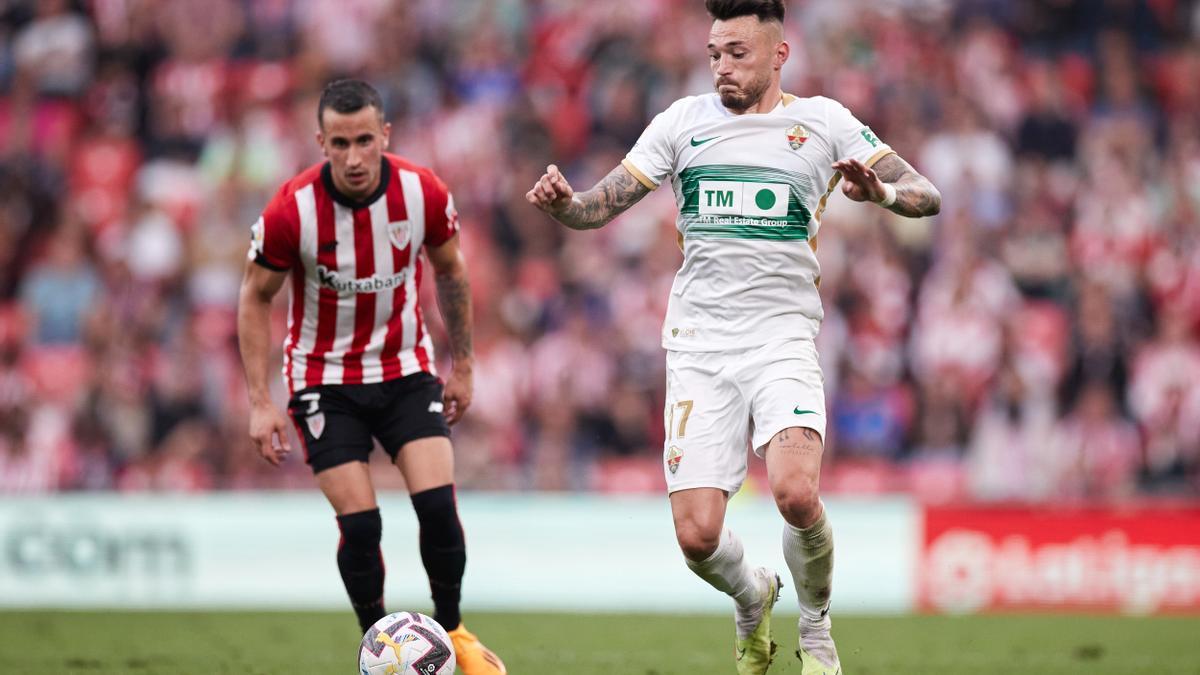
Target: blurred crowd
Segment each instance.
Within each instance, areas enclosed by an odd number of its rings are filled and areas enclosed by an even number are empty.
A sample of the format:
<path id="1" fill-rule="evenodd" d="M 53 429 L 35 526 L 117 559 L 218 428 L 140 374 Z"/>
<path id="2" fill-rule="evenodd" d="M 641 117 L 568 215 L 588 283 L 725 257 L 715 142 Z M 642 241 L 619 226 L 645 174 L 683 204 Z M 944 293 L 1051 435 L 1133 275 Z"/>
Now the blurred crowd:
<path id="1" fill-rule="evenodd" d="M 93 489 L 179 491 L 311 487 L 311 475 L 298 456 L 273 469 L 251 450 L 234 317 L 250 226 L 280 182 L 322 157 L 314 139 L 316 96 L 330 78 L 353 75 L 373 83 L 385 97 L 394 151 L 431 166 L 451 185 L 460 210 L 476 305 L 476 398 L 466 420 L 455 428 L 459 482 L 464 488 L 635 491 L 662 490 L 664 363 L 658 329 L 678 262 L 671 191 L 659 190 L 602 231 L 571 233 L 528 206 L 522 197 L 549 161 L 557 163 L 577 187 L 587 187 L 618 163 L 652 116 L 680 96 L 711 91 L 705 45 L 709 23 L 699 0 L 203 0 L 7 0 L 0 13 L 0 493 Z M 786 29 L 794 50 L 784 73 L 785 92 L 838 98 L 942 190 L 942 215 L 917 222 L 836 196 L 824 221 L 820 253 L 827 318 L 819 341 L 830 413 L 823 489 L 846 494 L 908 492 L 928 500 L 1099 500 L 1200 496 L 1200 5 L 1191 0 L 791 0 Z M 401 477 L 376 454 L 379 484 L 398 487 Z M 752 461 L 749 488 L 762 489 L 762 461 Z M 282 341 L 285 304 L 280 300 L 274 334 Z"/>

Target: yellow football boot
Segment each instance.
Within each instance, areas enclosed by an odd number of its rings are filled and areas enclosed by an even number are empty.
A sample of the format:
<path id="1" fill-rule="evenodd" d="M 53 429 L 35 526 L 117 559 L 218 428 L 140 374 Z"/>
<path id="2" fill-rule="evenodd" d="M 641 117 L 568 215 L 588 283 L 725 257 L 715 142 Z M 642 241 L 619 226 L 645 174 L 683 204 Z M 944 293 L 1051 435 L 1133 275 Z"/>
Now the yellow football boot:
<path id="1" fill-rule="evenodd" d="M 456 629 L 448 633 L 453 643 L 458 668 L 462 670 L 465 675 L 506 675 L 508 670 L 497 655 L 482 644 L 476 636 L 465 629 L 465 625 L 460 624 Z"/>
<path id="2" fill-rule="evenodd" d="M 797 656 L 801 662 L 802 668 L 801 675 L 842 675 L 842 671 L 836 648 L 827 627 L 801 642 L 807 642 L 812 651 L 801 646 L 797 650 Z"/>
<path id="3" fill-rule="evenodd" d="M 757 626 L 745 639 L 736 639 L 735 644 L 736 667 L 738 675 L 762 675 L 766 673 L 774 657 L 777 647 L 772 638 L 771 627 L 771 616 L 774 605 L 779 598 L 781 583 L 779 576 L 774 572 L 766 568 L 760 568 L 755 572 L 766 579 L 766 587 L 763 602 L 762 616 Z"/>
<path id="4" fill-rule="evenodd" d="M 822 663 L 815 657 L 802 648 L 797 650 L 797 656 L 800 658 L 802 666 L 801 675 L 842 675 L 842 670 L 839 663 L 829 666 Z"/>

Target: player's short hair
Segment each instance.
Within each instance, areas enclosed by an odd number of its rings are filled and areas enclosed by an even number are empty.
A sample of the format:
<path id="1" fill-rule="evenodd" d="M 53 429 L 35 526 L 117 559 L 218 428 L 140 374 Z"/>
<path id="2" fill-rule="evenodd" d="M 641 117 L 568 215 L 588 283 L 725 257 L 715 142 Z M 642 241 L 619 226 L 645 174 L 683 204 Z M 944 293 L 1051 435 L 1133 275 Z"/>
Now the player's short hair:
<path id="1" fill-rule="evenodd" d="M 367 107 L 374 107 L 382 119 L 384 114 L 382 99 L 377 90 L 369 84 L 363 81 L 355 79 L 340 79 L 328 83 L 321 93 L 317 112 L 318 124 L 323 127 L 323 111 L 328 108 L 342 114 L 353 113 Z"/>
<path id="2" fill-rule="evenodd" d="M 760 22 L 771 21 L 783 22 L 785 13 L 784 0 L 706 0 L 705 5 L 708 12 L 714 20 L 726 21 L 743 16 L 756 16 Z"/>

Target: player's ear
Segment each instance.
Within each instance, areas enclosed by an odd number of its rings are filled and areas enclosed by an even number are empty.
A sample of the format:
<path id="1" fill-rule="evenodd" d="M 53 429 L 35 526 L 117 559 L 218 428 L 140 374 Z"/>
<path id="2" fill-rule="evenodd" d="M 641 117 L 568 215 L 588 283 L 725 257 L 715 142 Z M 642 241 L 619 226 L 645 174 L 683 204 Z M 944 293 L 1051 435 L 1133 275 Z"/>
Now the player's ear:
<path id="1" fill-rule="evenodd" d="M 776 47 L 774 67 L 778 70 L 786 63 L 790 55 L 790 44 L 785 40 L 778 43 Z"/>
<path id="2" fill-rule="evenodd" d="M 315 133 L 315 138 L 318 144 L 322 148 L 323 155 L 327 156 L 327 153 L 325 149 L 324 136 L 323 132 L 319 128 Z"/>
<path id="3" fill-rule="evenodd" d="M 390 136 L 391 126 L 390 122 L 385 122 L 382 127 L 382 148 L 386 151 L 389 147 L 389 140 Z"/>

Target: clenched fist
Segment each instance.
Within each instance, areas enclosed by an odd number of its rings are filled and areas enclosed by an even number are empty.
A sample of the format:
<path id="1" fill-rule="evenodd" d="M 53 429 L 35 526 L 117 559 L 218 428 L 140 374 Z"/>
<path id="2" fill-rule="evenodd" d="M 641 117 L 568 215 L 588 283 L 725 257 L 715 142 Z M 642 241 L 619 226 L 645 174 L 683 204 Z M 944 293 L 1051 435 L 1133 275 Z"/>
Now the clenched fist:
<path id="1" fill-rule="evenodd" d="M 550 164 L 546 171 L 526 195 L 526 199 L 532 204 L 552 215 L 562 211 L 570 204 L 573 197 L 574 191 L 566 179 L 560 172 L 556 165 Z"/>

